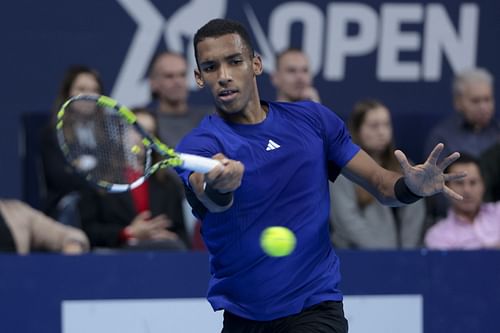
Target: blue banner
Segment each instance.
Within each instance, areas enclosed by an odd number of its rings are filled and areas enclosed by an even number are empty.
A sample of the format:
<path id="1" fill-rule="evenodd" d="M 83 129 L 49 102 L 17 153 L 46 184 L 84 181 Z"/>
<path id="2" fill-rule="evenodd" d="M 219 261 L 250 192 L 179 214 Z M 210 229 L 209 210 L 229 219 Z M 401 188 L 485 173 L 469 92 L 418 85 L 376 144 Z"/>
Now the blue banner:
<path id="1" fill-rule="evenodd" d="M 126 332 L 192 332 L 182 329 L 153 329 L 152 312 L 141 312 L 138 302 L 146 302 L 159 320 L 173 316 L 186 317 L 195 322 L 213 313 L 209 307 L 200 307 L 195 303 L 188 309 L 182 306 L 183 300 L 196 299 L 203 306 L 208 283 L 208 255 L 201 253 L 171 253 L 149 252 L 145 253 L 118 253 L 99 255 L 94 254 L 79 256 L 45 255 L 18 256 L 14 255 L 0 255 L 0 304 L 2 323 L 2 332 L 26 333 L 31 332 L 114 332 L 123 323 L 132 318 L 142 326 Z M 498 310 L 500 306 L 500 264 L 500 251 L 458 251 L 448 252 L 404 251 L 338 251 L 343 266 L 341 288 L 346 296 L 346 316 L 351 322 L 352 332 L 414 332 L 445 333 L 498 332 Z M 380 306 L 366 313 L 359 306 L 355 307 L 350 296 L 378 296 Z M 91 317 L 92 313 L 103 322 L 110 322 L 113 328 L 106 330 L 105 325 L 98 325 L 98 330 L 77 329 L 72 323 Z M 390 300 L 396 298 L 417 299 L 416 306 L 403 306 L 396 318 L 398 309 L 394 309 L 383 299 Z M 96 315 L 103 303 L 108 306 L 101 317 Z M 397 321 L 402 321 L 403 329 L 390 330 Z M 130 307 L 136 310 L 130 319 L 124 317 Z M 75 330 L 62 331 L 60 326 L 64 323 Z M 415 312 L 419 323 L 409 320 Z M 75 311 L 66 313 L 65 303 Z M 364 297 L 361 301 L 369 304 L 371 297 Z M 364 324 L 372 329 L 359 329 Z M 174 309 L 184 309 L 176 315 Z M 216 323 L 221 323 L 221 318 L 215 318 Z M 374 327 L 386 327 L 380 331 Z M 389 318 L 386 322 L 379 318 Z M 177 301 L 172 304 L 166 300 Z"/>

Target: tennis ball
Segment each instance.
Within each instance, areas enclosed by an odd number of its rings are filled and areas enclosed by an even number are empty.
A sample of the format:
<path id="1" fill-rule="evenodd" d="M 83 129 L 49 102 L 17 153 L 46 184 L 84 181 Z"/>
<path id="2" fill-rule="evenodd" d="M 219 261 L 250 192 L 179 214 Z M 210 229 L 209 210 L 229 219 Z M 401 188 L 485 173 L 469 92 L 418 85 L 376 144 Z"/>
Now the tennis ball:
<path id="1" fill-rule="evenodd" d="M 138 154 L 141 150 L 139 146 L 137 145 L 133 145 L 131 148 L 131 152 L 134 154 Z"/>
<path id="2" fill-rule="evenodd" d="M 287 228 L 279 226 L 274 226 L 265 229 L 262 233 L 260 239 L 260 244 L 264 252 L 268 255 L 274 257 L 281 257 L 289 255 L 293 252 L 296 244 L 296 238 L 293 232 Z"/>

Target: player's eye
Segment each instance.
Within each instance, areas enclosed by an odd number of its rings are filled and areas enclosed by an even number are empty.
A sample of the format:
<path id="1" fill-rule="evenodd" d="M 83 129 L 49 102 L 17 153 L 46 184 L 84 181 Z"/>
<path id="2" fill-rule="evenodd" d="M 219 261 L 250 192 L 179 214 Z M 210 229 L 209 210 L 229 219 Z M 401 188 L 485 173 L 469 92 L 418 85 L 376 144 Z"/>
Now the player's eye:
<path id="1" fill-rule="evenodd" d="M 213 64 L 203 64 L 201 67 L 202 71 L 206 72 L 210 72 L 215 70 L 215 65 Z"/>

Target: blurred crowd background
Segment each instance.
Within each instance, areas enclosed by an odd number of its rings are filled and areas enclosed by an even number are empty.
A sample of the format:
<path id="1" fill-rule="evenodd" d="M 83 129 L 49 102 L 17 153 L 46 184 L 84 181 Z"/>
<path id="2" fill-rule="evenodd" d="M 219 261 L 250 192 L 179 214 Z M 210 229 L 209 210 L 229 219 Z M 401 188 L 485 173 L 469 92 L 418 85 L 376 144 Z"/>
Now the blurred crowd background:
<path id="1" fill-rule="evenodd" d="M 49 5 L 21 0 L 4 5 L 2 21 L 4 29 L 3 73 L 1 137 L 3 155 L 0 164 L 0 197 L 18 199 L 62 222 L 67 218 L 66 204 L 75 209 L 79 220 L 88 222 L 82 227 L 88 235 L 104 233 L 99 223 L 122 221 L 106 232 L 114 235 L 114 241 L 91 239 L 91 245 L 115 246 L 130 236 L 121 229 L 149 216 L 141 216 L 138 207 L 121 216 L 108 215 L 107 208 L 127 203 L 79 191 L 78 184 L 62 178 L 64 162 L 50 159 L 57 153 L 55 138 L 51 134 L 51 117 L 64 99 L 78 92 L 94 92 L 112 96 L 140 113 L 141 109 L 154 115 L 154 129 L 171 146 L 204 115 L 211 112 L 211 101 L 208 93 L 197 89 L 192 73 L 195 63 L 191 39 L 198 28 L 212 17 L 224 17 L 238 20 L 247 26 L 264 63 L 265 73 L 258 79 L 263 99 L 295 100 L 312 99 L 325 104 L 345 120 L 358 143 L 387 167 L 397 168 L 382 150 L 402 149 L 413 162 L 422 162 L 434 143 L 448 140 L 450 149 L 465 151 L 479 162 L 484 152 L 498 141 L 498 112 L 495 113 L 494 98 L 499 92 L 494 80 L 500 76 L 498 36 L 500 32 L 500 4 L 494 1 L 446 2 L 324 1 L 280 1 L 254 2 L 217 0 L 211 1 L 88 0 L 83 7 L 74 2 L 54 1 Z M 425 231 L 438 220 L 446 216 L 449 205 L 438 197 L 429 202 L 420 202 L 416 212 L 382 211 L 370 206 L 374 198 L 351 187 L 352 197 L 333 199 L 332 219 L 337 219 L 338 246 L 350 248 L 417 247 L 423 245 Z M 189 247 L 195 245 L 196 221 L 191 222 L 181 195 L 167 211 L 157 212 L 170 217 L 162 223 Z M 374 230 L 366 230 L 369 240 L 340 239 L 347 233 L 361 234 L 359 230 L 345 230 L 342 225 L 356 225 L 335 215 L 355 216 L 347 207 L 351 203 L 359 221 L 371 214 L 392 226 L 371 225 Z M 383 147 L 370 147 L 374 139 L 363 137 L 362 129 L 364 121 L 387 127 L 382 135 Z M 373 244 L 375 229 L 392 239 Z M 480 85 L 487 85 L 474 103 L 469 94 Z M 406 232 L 399 223 L 408 219 L 415 220 Z M 76 87 L 77 77 L 84 72 L 83 87 Z M 100 211 L 91 211 L 85 207 L 106 207 Z M 466 94 L 477 107 L 467 106 Z M 176 117 L 187 110 L 186 120 Z M 133 198 L 124 198 L 131 208 Z M 490 176 L 497 168 L 490 165 Z M 343 187 L 342 178 L 335 186 Z M 488 158 L 495 161 L 495 152 Z M 178 186 L 172 179 L 169 186 Z M 70 195 L 77 189 L 77 198 Z"/>
<path id="2" fill-rule="evenodd" d="M 238 1 L 132 1 L 122 0 L 101 2 L 92 0 L 81 6 L 73 2 L 57 1 L 44 5 L 22 0 L 3 5 L 2 18 L 4 50 L 0 56 L 3 64 L 3 116 L 1 128 L 4 157 L 0 165 L 1 196 L 22 198 L 24 181 L 20 135 L 22 128 L 21 115 L 26 112 L 48 113 L 52 106 L 65 71 L 70 64 L 83 64 L 98 69 L 102 76 L 106 93 L 132 107 L 146 104 L 149 100 L 147 70 L 155 52 L 168 49 L 185 54 L 193 61 L 190 40 L 195 30 L 210 18 L 220 16 L 239 20 L 247 25 L 264 60 L 265 74 L 259 79 L 265 99 L 276 97 L 268 76 L 273 70 L 275 53 L 292 46 L 303 49 L 309 57 L 315 84 L 325 104 L 346 119 L 356 101 L 362 98 L 373 97 L 384 101 L 394 113 L 396 144 L 417 161 L 422 158 L 422 135 L 438 121 L 454 111 L 451 96 L 451 81 L 454 73 L 468 67 L 485 67 L 497 78 L 500 71 L 498 61 L 499 47 L 496 41 L 500 28 L 496 15 L 500 11 L 497 1 L 449 2 L 420 1 L 416 2 L 350 1 L 339 3 L 323 0 L 292 2 L 276 0 L 257 3 Z M 208 94 L 196 91 L 188 74 L 193 92 L 189 98 L 201 104 L 210 103 Z"/>

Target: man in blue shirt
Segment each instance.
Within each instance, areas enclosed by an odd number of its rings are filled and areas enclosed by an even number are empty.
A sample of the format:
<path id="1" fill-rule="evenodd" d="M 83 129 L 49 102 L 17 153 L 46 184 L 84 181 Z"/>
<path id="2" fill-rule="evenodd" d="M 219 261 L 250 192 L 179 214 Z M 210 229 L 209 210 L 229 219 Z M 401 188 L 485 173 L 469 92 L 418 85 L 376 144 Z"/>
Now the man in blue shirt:
<path id="1" fill-rule="evenodd" d="M 403 152 L 396 152 L 405 176 L 384 169 L 376 164 L 369 156 L 353 143 L 342 121 L 331 110 L 313 102 L 281 103 L 260 101 L 256 78 L 263 70 L 260 56 L 255 55 L 247 32 L 239 23 L 227 20 L 217 19 L 209 22 L 196 33 L 194 43 L 198 69 L 194 72 L 198 86 L 211 89 L 217 114 L 206 117 L 201 124 L 183 139 L 177 149 L 182 152 L 217 158 L 222 165 L 205 174 L 179 170 L 195 213 L 202 219 L 202 234 L 210 254 L 211 279 L 207 298 L 215 310 L 224 310 L 224 332 L 347 332 L 347 326 L 342 307 L 342 295 L 338 287 L 340 280 L 339 261 L 330 244 L 328 226 L 329 205 L 328 180 L 334 180 L 340 171 L 348 177 L 369 190 L 386 204 L 399 205 L 416 201 L 421 197 L 442 191 L 455 198 L 461 197 L 445 186 L 443 181 L 462 177 L 462 175 L 443 175 L 443 169 L 457 158 L 459 154 L 452 154 L 437 165 L 437 160 L 444 145 L 438 145 L 424 165 L 410 166 Z M 293 231 L 297 238 L 297 246 L 291 255 L 280 258 L 268 257 L 259 246 L 259 236 L 265 228 L 274 225 L 284 226 Z"/>

